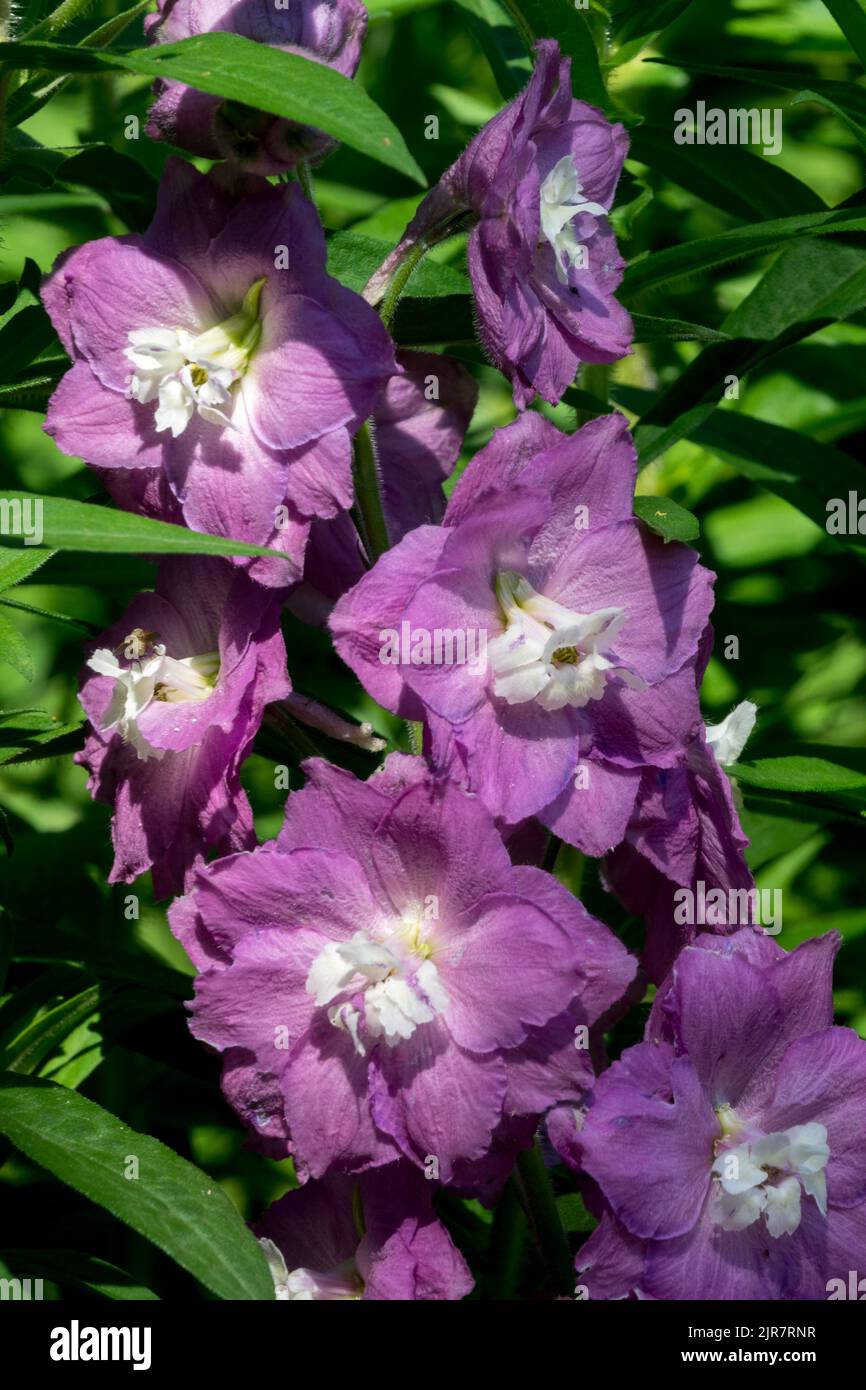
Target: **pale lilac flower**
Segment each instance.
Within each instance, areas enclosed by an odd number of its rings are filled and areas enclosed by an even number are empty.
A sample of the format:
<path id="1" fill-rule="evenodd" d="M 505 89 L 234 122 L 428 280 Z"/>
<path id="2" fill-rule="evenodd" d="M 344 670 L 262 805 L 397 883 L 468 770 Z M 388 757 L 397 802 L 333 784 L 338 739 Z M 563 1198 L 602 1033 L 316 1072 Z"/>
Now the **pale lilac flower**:
<path id="1" fill-rule="evenodd" d="M 152 43 L 170 43 L 207 33 L 227 32 L 325 64 L 352 78 L 357 68 L 367 24 L 367 10 L 361 0 L 295 0 L 279 5 L 272 0 L 158 0 L 158 12 L 148 17 L 144 26 Z M 335 140 L 320 131 L 202 92 L 176 81 L 158 79 L 154 85 L 156 97 L 149 114 L 147 134 L 208 159 L 232 159 L 258 175 L 276 175 L 304 161 L 316 163 L 337 146 Z"/>
<path id="2" fill-rule="evenodd" d="M 83 673 L 80 698 L 92 726 L 83 750 L 75 758 L 89 770 L 91 795 L 113 807 L 112 833 L 115 857 L 109 882 L 130 882 L 151 867 L 156 896 L 163 897 L 182 891 L 192 872 L 210 852 L 225 853 L 255 845 L 250 806 L 240 785 L 239 771 L 258 729 L 265 704 L 286 695 L 290 689 L 276 597 L 222 559 L 186 557 L 164 560 L 159 567 L 155 592 L 138 595 L 121 619 L 92 644 Z"/>
<path id="3" fill-rule="evenodd" d="M 635 963 L 616 939 L 552 877 L 532 867 L 514 867 L 483 805 L 445 779 L 431 777 L 420 759 L 393 755 L 367 784 L 318 760 L 304 765 L 310 785 L 289 797 L 285 824 L 277 842 L 218 861 L 197 873 L 193 891 L 170 911 L 173 928 L 199 970 L 191 1027 L 197 1037 L 223 1052 L 225 1093 L 269 1153 L 292 1153 L 302 1178 L 377 1167 L 403 1156 L 443 1181 L 481 1181 L 475 1166 L 495 1144 L 517 1146 L 528 1139 L 509 1126 L 519 1116 L 536 1116 L 560 1099 L 580 1099 L 591 1079 L 588 1031 L 622 994 L 635 973 Z"/>
<path id="4" fill-rule="evenodd" d="M 253 1227 L 270 1265 L 277 1301 L 434 1301 L 463 1299 L 474 1284 L 468 1267 L 432 1208 L 432 1183 L 411 1164 L 400 1162 L 351 1178 L 339 1174 L 288 1192 L 273 1205 Z"/>
<path id="5" fill-rule="evenodd" d="M 744 852 L 749 842 L 741 829 L 732 787 L 724 767 L 736 761 L 755 721 L 755 705 L 744 700 L 719 725 L 703 728 L 688 746 L 686 761 L 678 768 L 646 771 L 622 842 L 605 861 L 604 873 L 608 885 L 631 912 L 646 917 L 646 942 L 641 960 L 651 979 L 658 983 L 667 973 L 678 950 L 705 924 L 724 932 L 754 920 L 759 904 Z M 680 890 L 686 891 L 706 905 L 701 923 Z"/>
<path id="6" fill-rule="evenodd" d="M 632 515 L 635 455 L 624 417 L 607 415 L 568 437 L 533 412 L 496 434 L 469 466 L 451 495 L 442 526 L 421 526 L 390 550 L 336 607 L 330 621 L 337 649 L 378 703 L 407 719 L 427 721 L 432 759 L 462 779 L 507 826 L 537 815 L 556 834 L 593 856 L 605 853 L 623 838 L 645 769 L 677 769 L 701 724 L 694 673 L 712 605 L 712 579 L 692 549 L 649 533 Z"/>
<path id="7" fill-rule="evenodd" d="M 583 1169 L 598 1185 L 608 1208 L 606 1219 L 577 1256 L 578 1277 L 595 1297 L 637 1296 L 679 1300 L 827 1299 L 833 1284 L 866 1262 L 866 1158 L 861 1140 L 866 1113 L 866 1043 L 851 1030 L 832 1026 L 832 963 L 841 938 L 834 931 L 806 942 L 789 954 L 759 932 L 747 927 L 729 937 L 703 935 L 680 953 L 647 1025 L 646 1041 L 630 1049 L 599 1078 L 591 1104 L 573 1139 Z"/>
<path id="8" fill-rule="evenodd" d="M 298 576 L 310 517 L 332 517 L 352 505 L 351 438 L 395 370 L 392 345 L 377 316 L 357 295 L 326 275 L 324 236 L 314 210 L 296 185 L 272 186 L 260 179 L 244 178 L 230 189 L 221 174 L 202 175 L 178 159 L 166 166 L 155 219 L 145 235 L 101 239 L 64 252 L 42 289 L 45 305 L 73 362 L 50 401 L 45 427 L 64 451 L 82 457 L 101 472 L 119 502 L 195 529 L 285 550 L 295 567 L 276 561 L 275 584 L 284 586 Z"/>
<path id="9" fill-rule="evenodd" d="M 368 286 L 367 297 L 377 302 L 397 264 L 420 239 L 434 241 L 468 223 L 472 226 L 468 251 L 479 333 L 495 365 L 512 380 L 516 404 L 522 409 L 538 394 L 555 404 L 574 380 L 579 363 L 610 363 L 628 354 L 633 331 L 629 316 L 613 297 L 624 268 L 608 219 L 629 141 L 621 124 L 611 124 L 598 109 L 572 98 L 570 60 L 563 58 L 553 38 L 535 44 L 536 66 L 527 88 L 484 127 L 423 202 L 398 246 Z"/>

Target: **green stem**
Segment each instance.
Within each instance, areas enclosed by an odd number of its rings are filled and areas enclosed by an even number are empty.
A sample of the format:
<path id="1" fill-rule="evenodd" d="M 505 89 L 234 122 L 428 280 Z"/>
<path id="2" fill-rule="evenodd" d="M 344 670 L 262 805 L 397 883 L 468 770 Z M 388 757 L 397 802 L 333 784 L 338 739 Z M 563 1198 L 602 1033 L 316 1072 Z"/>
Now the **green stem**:
<path id="1" fill-rule="evenodd" d="M 354 480 L 357 505 L 363 528 L 363 535 L 368 551 L 368 558 L 372 564 L 391 546 L 382 505 L 378 473 L 370 422 L 366 422 L 357 433 L 354 442 Z"/>
<path id="2" fill-rule="evenodd" d="M 609 396 L 611 373 L 611 368 L 609 364 L 597 364 L 587 363 L 582 367 L 579 378 L 579 383 L 582 389 L 607 405 Z M 597 417 L 598 412 L 593 412 L 589 410 L 577 409 L 576 414 L 578 428 L 589 420 Z"/>
<path id="3" fill-rule="evenodd" d="M 575 1278 L 573 1261 L 558 1212 L 552 1187 L 544 1165 L 539 1143 L 537 1138 L 532 1148 L 524 1151 L 518 1157 L 515 1176 L 530 1226 L 544 1261 L 551 1287 L 557 1294 L 571 1297 L 574 1291 Z"/>
<path id="4" fill-rule="evenodd" d="M 296 175 L 306 198 L 315 206 L 315 199 L 311 169 L 307 161 L 302 160 L 296 167 Z"/>
<path id="5" fill-rule="evenodd" d="M 384 293 L 379 310 L 380 316 L 386 329 L 390 328 L 400 298 L 414 270 L 428 250 L 428 242 L 422 238 L 411 246 L 397 267 Z"/>
<path id="6" fill-rule="evenodd" d="M 61 4 L 49 15 L 35 25 L 21 37 L 24 42 L 52 39 L 66 27 L 80 18 L 93 3 L 93 0 L 62 0 Z"/>
<path id="7" fill-rule="evenodd" d="M 498 1300 L 514 1300 L 527 1228 L 526 1218 L 521 1202 L 517 1182 L 511 1178 L 496 1206 L 490 1240 L 490 1266 L 493 1297 Z"/>
<path id="8" fill-rule="evenodd" d="M 526 46 L 528 51 L 532 54 L 536 38 L 518 4 L 513 0 L 503 0 L 504 5 Z"/>

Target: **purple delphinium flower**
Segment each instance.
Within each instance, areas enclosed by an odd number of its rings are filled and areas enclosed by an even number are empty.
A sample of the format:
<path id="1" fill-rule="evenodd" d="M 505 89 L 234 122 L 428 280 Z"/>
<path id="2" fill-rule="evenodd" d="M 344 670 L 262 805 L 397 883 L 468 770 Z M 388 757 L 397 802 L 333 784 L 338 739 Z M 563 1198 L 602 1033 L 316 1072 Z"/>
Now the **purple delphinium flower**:
<path id="1" fill-rule="evenodd" d="M 649 533 L 632 515 L 636 458 L 624 417 L 611 414 L 566 437 L 534 412 L 497 433 L 466 470 L 449 500 L 442 527 L 421 526 L 385 555 L 333 611 L 331 625 L 337 649 L 378 702 L 407 719 L 427 721 L 433 760 L 450 768 L 509 826 L 536 815 L 556 834 L 593 856 L 603 854 L 623 839 L 644 768 L 676 768 L 701 724 L 694 669 L 712 603 L 712 575 L 699 564 L 695 551 Z"/>
<path id="2" fill-rule="evenodd" d="M 749 843 L 740 826 L 731 784 L 723 768 L 736 761 L 754 724 L 755 706 L 746 700 L 719 725 L 703 728 L 688 746 L 685 764 L 669 770 L 652 769 L 644 774 L 624 840 L 605 861 L 604 878 L 630 912 L 646 917 L 646 941 L 641 960 L 651 979 L 659 983 L 667 973 L 678 950 L 704 925 L 726 932 L 755 920 L 758 905 L 754 883 L 743 852 Z"/>
<path id="3" fill-rule="evenodd" d="M 100 239 L 64 253 L 42 289 L 45 305 L 73 362 L 51 399 L 45 427 L 63 450 L 118 478 L 117 500 L 152 512 L 164 510 L 194 529 L 290 550 L 296 574 L 280 561 L 282 586 L 298 575 L 308 519 L 313 515 L 333 516 L 352 504 L 351 437 L 395 369 L 392 344 L 373 309 L 325 273 L 325 242 L 319 220 L 297 185 L 274 185 L 246 176 L 230 193 L 220 174 L 201 175 L 185 161 L 167 164 L 154 220 L 145 235 Z"/>
<path id="4" fill-rule="evenodd" d="M 285 823 L 277 842 L 209 864 L 196 874 L 193 891 L 170 910 L 173 928 L 199 971 L 191 1027 L 196 1037 L 225 1053 L 224 1091 L 269 1154 L 292 1152 L 302 1178 L 375 1167 L 404 1156 L 448 1183 L 505 1138 L 508 1120 L 546 1110 L 554 1101 L 582 1095 L 592 1075 L 587 1053 L 589 1029 L 626 989 L 636 966 L 619 942 L 551 876 L 531 867 L 513 867 L 485 807 L 446 779 L 431 777 L 422 760 L 394 754 L 366 784 L 318 759 L 305 765 L 310 784 L 288 799 Z"/>
<path id="5" fill-rule="evenodd" d="M 357 69 L 367 24 L 367 11 L 361 0 L 294 0 L 281 6 L 259 0 L 158 0 L 158 12 L 145 20 L 145 29 L 152 42 L 168 43 L 207 33 L 228 32 L 318 61 L 351 78 Z M 154 85 L 156 97 L 149 114 L 147 133 L 203 158 L 238 160 L 248 171 L 267 176 L 279 174 L 303 161 L 317 162 L 337 146 L 334 139 L 309 127 L 198 91 L 179 82 L 158 79 Z"/>
<path id="6" fill-rule="evenodd" d="M 253 1228 L 261 1243 L 273 1275 L 277 1301 L 362 1300 L 409 1301 L 460 1300 L 470 1292 L 474 1282 L 466 1264 L 432 1207 L 432 1184 L 412 1165 L 402 1161 L 352 1178 L 338 1174 L 289 1192 L 273 1204 Z"/>
<path id="7" fill-rule="evenodd" d="M 631 1048 L 601 1076 L 575 1142 L 584 1172 L 598 1184 L 608 1209 L 602 1225 L 578 1254 L 577 1269 L 591 1297 L 619 1297 L 634 1292 L 656 1299 L 827 1299 L 833 1279 L 845 1280 L 866 1261 L 866 1159 L 862 1139 L 866 1108 L 866 1043 L 851 1030 L 832 1026 L 832 965 L 841 938 L 834 931 L 806 942 L 789 954 L 753 927 L 726 936 L 703 935 L 682 951 L 655 1002 L 643 1043 Z"/>
<path id="8" fill-rule="evenodd" d="M 239 769 L 250 749 L 266 704 L 290 692 L 284 645 L 280 631 L 278 597 L 220 558 L 185 557 L 164 560 L 159 567 L 155 592 L 136 596 L 122 618 L 90 645 L 79 697 L 93 728 L 76 760 L 88 768 L 93 798 L 113 806 L 112 831 L 115 855 L 109 882 L 130 882 L 150 867 L 158 898 L 182 892 L 194 866 L 211 851 L 226 853 L 256 844 L 250 807 L 240 785 Z"/>
<path id="9" fill-rule="evenodd" d="M 515 403 L 523 409 L 537 394 L 555 404 L 574 379 L 579 363 L 610 363 L 628 354 L 633 332 L 630 317 L 613 297 L 624 268 L 607 218 L 629 144 L 622 125 L 610 123 L 599 109 L 572 98 L 570 59 L 564 59 L 555 40 L 545 39 L 535 44 L 536 66 L 526 90 L 495 116 L 479 133 L 420 206 L 403 239 L 367 287 L 367 298 L 376 303 L 397 263 L 417 241 L 437 239 L 468 220 L 473 224 L 467 252 L 476 304 L 479 333 L 495 365 L 512 380 Z"/>
<path id="10" fill-rule="evenodd" d="M 370 425 L 380 484 L 384 519 L 392 546 L 418 525 L 440 523 L 446 507 L 442 484 L 456 465 L 477 400 L 478 388 L 469 373 L 455 360 L 441 354 L 404 350 L 397 352 L 398 374 L 391 378 L 372 415 Z M 335 600 L 357 583 L 367 568 L 362 544 L 347 512 L 332 521 L 313 521 L 305 561 L 304 582 L 292 592 L 290 607 L 306 620 L 323 623 Z"/>

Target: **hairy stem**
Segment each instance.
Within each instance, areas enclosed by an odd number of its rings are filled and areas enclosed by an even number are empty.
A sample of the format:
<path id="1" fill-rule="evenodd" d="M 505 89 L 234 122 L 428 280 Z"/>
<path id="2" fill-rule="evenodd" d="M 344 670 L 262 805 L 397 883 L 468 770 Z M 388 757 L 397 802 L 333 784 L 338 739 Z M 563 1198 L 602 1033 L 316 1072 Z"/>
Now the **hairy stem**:
<path id="1" fill-rule="evenodd" d="M 378 470 L 370 422 L 365 422 L 354 438 L 354 479 L 356 502 L 363 529 L 363 538 L 367 547 L 369 560 L 372 564 L 391 546 L 382 505 Z"/>

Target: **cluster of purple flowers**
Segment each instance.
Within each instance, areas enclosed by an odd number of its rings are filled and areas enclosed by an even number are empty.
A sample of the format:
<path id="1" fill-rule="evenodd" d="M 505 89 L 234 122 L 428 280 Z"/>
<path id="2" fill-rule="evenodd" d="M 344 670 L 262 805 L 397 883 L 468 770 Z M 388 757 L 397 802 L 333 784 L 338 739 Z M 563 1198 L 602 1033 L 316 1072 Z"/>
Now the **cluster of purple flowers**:
<path id="1" fill-rule="evenodd" d="M 82 754 L 94 797 L 113 806 L 114 881 L 130 882 L 147 869 L 197 973 L 191 1031 L 223 1057 L 223 1090 L 261 1153 L 293 1160 L 299 1183 L 256 1224 L 279 1299 L 462 1299 L 473 1278 L 433 1205 L 440 1186 L 492 1203 L 542 1122 L 601 1224 L 578 1255 L 576 1281 L 589 1297 L 815 1298 L 866 1260 L 866 1160 L 858 1137 L 866 1099 L 866 1043 L 832 1025 L 832 935 L 788 953 L 731 914 L 680 921 L 673 900 L 702 886 L 747 897 L 754 890 L 727 765 L 736 761 L 755 716 L 746 704 L 713 729 L 703 723 L 698 690 L 711 649 L 712 576 L 690 547 L 655 536 L 633 514 L 636 460 L 626 419 L 610 413 L 566 435 L 528 406 L 537 395 L 557 403 L 583 363 L 609 363 L 629 352 L 631 321 L 613 297 L 622 266 L 607 216 L 628 147 L 624 130 L 572 95 L 569 62 L 544 39 L 527 89 L 487 125 L 429 195 L 362 298 L 327 274 L 325 233 L 300 183 L 267 180 L 328 153 L 328 136 L 168 82 L 158 83 L 148 131 L 218 165 L 205 175 L 179 157 L 168 160 L 153 224 L 144 235 L 102 239 L 66 252 L 46 282 L 43 297 L 72 363 L 51 401 L 46 427 L 64 451 L 85 458 L 120 507 L 273 550 L 257 559 L 165 559 L 155 582 L 88 651 L 80 694 L 91 728 Z M 424 730 L 421 755 L 390 754 L 369 781 L 312 758 L 275 841 L 259 845 L 239 775 L 268 705 L 291 696 L 280 618 L 282 607 L 331 631 L 336 649 L 376 702 Z M 469 225 L 469 264 L 481 336 L 493 362 L 511 381 L 519 416 L 471 460 L 445 503 L 442 484 L 456 466 L 475 404 L 475 385 L 461 365 L 437 354 L 397 351 L 375 308 L 407 254 Z M 162 0 L 149 28 L 154 42 L 225 29 L 355 73 L 367 15 L 359 0 L 295 0 L 285 10 L 241 0 Z M 551 836 L 601 861 L 602 882 L 647 923 L 640 961 L 540 863 Z M 363 424 L 371 435 L 388 548 L 375 562 L 355 521 L 352 440 Z M 646 988 L 659 985 L 644 1041 L 607 1067 L 602 1033 Z"/>

